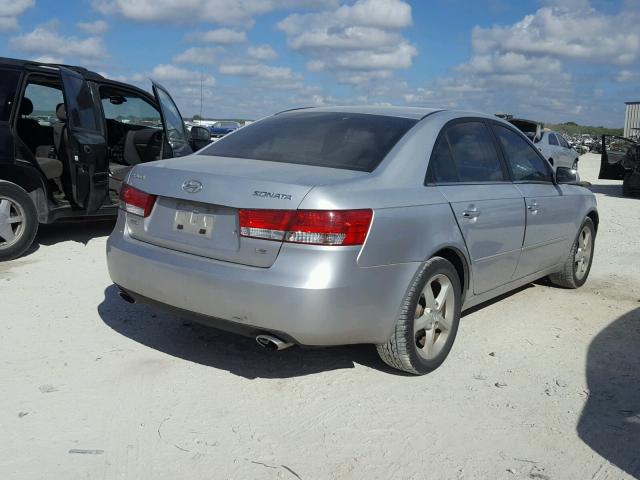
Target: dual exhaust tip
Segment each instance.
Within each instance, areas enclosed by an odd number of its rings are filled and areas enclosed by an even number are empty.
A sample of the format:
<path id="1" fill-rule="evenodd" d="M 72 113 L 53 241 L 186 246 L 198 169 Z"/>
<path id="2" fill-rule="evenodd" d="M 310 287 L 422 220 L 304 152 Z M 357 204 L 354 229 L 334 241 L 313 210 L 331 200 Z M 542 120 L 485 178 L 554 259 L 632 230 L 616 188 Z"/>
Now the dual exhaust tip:
<path id="1" fill-rule="evenodd" d="M 285 341 L 273 335 L 265 334 L 260 334 L 255 337 L 256 341 L 261 347 L 274 351 L 280 351 L 293 346 L 293 343 Z M 118 293 L 121 298 L 128 303 L 132 304 L 136 303 L 134 298 L 124 291 L 120 290 Z"/>

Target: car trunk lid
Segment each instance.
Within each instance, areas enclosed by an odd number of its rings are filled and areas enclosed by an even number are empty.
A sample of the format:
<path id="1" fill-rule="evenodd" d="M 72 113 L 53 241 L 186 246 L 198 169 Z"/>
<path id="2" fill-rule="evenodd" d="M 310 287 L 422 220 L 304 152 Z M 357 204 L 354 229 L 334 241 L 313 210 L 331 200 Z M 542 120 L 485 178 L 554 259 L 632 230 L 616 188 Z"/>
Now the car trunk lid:
<path id="1" fill-rule="evenodd" d="M 270 267 L 277 257 L 282 242 L 269 240 L 241 237 L 239 233 L 238 209 L 276 209 L 295 210 L 314 186 L 343 182 L 367 174 L 362 172 L 254 160 L 193 155 L 186 157 L 137 166 L 131 173 L 127 182 L 135 188 L 158 197 L 150 215 L 144 218 L 127 213 L 128 233 L 135 239 L 163 247 L 213 259 L 260 267 Z"/>

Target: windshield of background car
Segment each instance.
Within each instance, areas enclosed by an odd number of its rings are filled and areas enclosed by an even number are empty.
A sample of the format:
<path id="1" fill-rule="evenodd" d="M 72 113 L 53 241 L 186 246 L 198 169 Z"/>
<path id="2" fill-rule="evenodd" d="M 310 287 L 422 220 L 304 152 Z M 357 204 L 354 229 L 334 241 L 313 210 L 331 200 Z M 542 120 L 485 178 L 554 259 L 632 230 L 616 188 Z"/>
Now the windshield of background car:
<path id="1" fill-rule="evenodd" d="M 225 137 L 203 150 L 200 154 L 216 156 L 251 159 L 371 172 L 375 169 L 391 149 L 400 139 L 418 120 L 378 115 L 331 112 L 291 112 L 276 115 L 247 126 Z"/>
<path id="2" fill-rule="evenodd" d="M 239 124 L 235 122 L 217 122 L 219 123 L 215 124 L 215 127 L 220 128 L 238 128 L 239 126 Z"/>

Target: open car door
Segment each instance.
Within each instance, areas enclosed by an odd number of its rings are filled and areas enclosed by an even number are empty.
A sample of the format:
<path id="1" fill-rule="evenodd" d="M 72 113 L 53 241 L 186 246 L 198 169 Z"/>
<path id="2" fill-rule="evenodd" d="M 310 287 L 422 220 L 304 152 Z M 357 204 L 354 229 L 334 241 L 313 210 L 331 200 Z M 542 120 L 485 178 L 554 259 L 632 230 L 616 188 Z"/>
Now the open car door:
<path id="1" fill-rule="evenodd" d="M 603 179 L 622 180 L 628 170 L 631 170 L 637 143 L 630 139 L 618 136 L 602 135 L 601 140 L 601 164 L 598 178 Z"/>
<path id="2" fill-rule="evenodd" d="M 67 154 L 70 161 L 69 169 L 74 200 L 79 206 L 84 207 L 88 214 L 95 212 L 101 207 L 108 195 L 108 163 L 107 144 L 101 116 L 97 107 L 96 101 L 88 84 L 82 76 L 76 72 L 60 66 L 60 71 L 63 85 L 65 106 L 67 115 L 67 129 L 68 133 Z"/>
<path id="3" fill-rule="evenodd" d="M 165 139 L 163 151 L 163 158 L 179 157 L 191 154 L 194 151 L 190 143 L 190 136 L 182 117 L 175 103 L 166 89 L 154 81 L 152 81 L 153 87 L 153 92 L 160 107 L 163 126 L 165 134 Z"/>

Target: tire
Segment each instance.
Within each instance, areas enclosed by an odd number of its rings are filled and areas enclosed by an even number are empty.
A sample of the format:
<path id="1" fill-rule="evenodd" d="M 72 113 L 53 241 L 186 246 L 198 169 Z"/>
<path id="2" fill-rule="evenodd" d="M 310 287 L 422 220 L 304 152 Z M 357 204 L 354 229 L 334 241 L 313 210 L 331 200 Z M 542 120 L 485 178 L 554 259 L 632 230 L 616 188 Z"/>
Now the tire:
<path id="1" fill-rule="evenodd" d="M 419 375 L 429 373 L 441 365 L 448 355 L 455 339 L 459 325 L 462 299 L 461 282 L 456 269 L 448 260 L 440 257 L 434 257 L 424 264 L 415 276 L 403 300 L 401 310 L 392 335 L 386 343 L 377 345 L 378 354 L 386 364 L 396 369 Z M 418 329 L 423 324 L 432 328 Z M 427 302 L 436 308 L 427 309 Z M 431 291 L 430 299 L 424 295 Z M 437 302 L 440 298 L 439 309 Z"/>
<path id="2" fill-rule="evenodd" d="M 0 261 L 5 261 L 17 258 L 24 254 L 31 245 L 36 235 L 38 228 L 38 217 L 35 205 L 28 193 L 17 185 L 0 181 Z"/>
<path id="3" fill-rule="evenodd" d="M 623 197 L 640 197 L 640 173 L 631 172 L 627 171 L 623 178 L 622 189 L 622 193 Z M 635 185 L 631 183 L 635 181 Z"/>
<path id="4" fill-rule="evenodd" d="M 579 233 L 570 250 L 569 254 L 560 271 L 549 275 L 550 282 L 557 286 L 573 289 L 579 288 L 586 282 L 592 265 L 596 234 L 594 224 L 590 218 L 586 218 L 581 227 Z M 587 230 L 589 235 L 588 246 L 588 251 L 586 255 L 584 251 L 580 254 L 579 249 L 584 245 L 585 239 L 584 235 Z M 578 256 L 582 261 L 575 261 Z"/>

